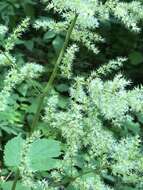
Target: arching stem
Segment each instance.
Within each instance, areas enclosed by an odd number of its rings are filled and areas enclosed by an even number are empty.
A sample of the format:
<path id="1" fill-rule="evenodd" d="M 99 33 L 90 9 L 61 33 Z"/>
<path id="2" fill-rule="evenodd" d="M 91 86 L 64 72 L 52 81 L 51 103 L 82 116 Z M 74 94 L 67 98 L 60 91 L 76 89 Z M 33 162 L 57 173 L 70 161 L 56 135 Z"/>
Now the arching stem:
<path id="1" fill-rule="evenodd" d="M 39 121 L 40 115 L 42 109 L 45 96 L 47 95 L 53 83 L 55 78 L 56 78 L 58 67 L 59 66 L 61 62 L 67 47 L 72 33 L 74 27 L 77 19 L 78 15 L 76 14 L 70 25 L 70 26 L 67 32 L 64 44 L 61 50 L 57 60 L 55 64 L 55 66 L 48 82 L 42 93 L 39 97 L 39 100 L 37 110 L 35 116 L 34 116 L 31 128 L 31 132 L 32 134 L 35 129 L 36 129 L 38 121 Z"/>

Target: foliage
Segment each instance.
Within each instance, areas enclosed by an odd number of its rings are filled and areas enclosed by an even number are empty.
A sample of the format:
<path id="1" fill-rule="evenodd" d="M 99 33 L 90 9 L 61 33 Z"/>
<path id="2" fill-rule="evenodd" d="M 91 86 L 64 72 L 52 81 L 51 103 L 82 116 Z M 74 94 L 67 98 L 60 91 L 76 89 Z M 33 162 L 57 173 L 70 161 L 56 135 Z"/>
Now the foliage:
<path id="1" fill-rule="evenodd" d="M 0 25 L 0 44 L 1 48 L 0 57 L 1 76 L 0 89 L 0 100 L 1 104 L 0 109 L 0 126 L 2 142 L 3 155 L 0 188 L 3 190 L 22 190 L 26 189 L 51 190 L 57 189 L 78 190 L 82 189 L 88 190 L 92 189 L 99 190 L 143 189 L 143 164 L 142 141 L 143 107 L 143 86 L 133 87 L 131 82 L 119 72 L 124 66 L 126 62 L 136 66 L 142 63 L 142 54 L 134 48 L 126 54 L 120 53 L 124 50 L 118 50 L 121 46 L 109 51 L 115 56 L 108 56 L 104 55 L 104 49 L 110 40 L 113 41 L 109 33 L 105 34 L 109 26 L 117 29 L 121 27 L 121 32 L 132 35 L 137 36 L 141 30 L 140 24 L 143 18 L 142 10 L 143 6 L 141 1 L 125 1 L 111 0 L 107 1 L 89 0 L 75 0 L 71 1 L 65 0 L 42 0 L 43 4 L 39 3 L 40 10 L 43 6 L 47 9 L 42 11 L 40 18 L 36 19 L 35 11 L 36 1 L 28 0 L 19 3 L 17 0 L 11 2 L 2 0 L 0 4 L 5 7 L 11 7 L 6 23 Z M 23 19 L 19 25 L 11 32 L 6 24 L 12 23 L 9 19 L 11 15 L 17 20 L 15 13 L 17 9 L 20 11 L 24 6 L 24 14 L 21 10 L 21 14 L 32 17 Z M 89 64 L 95 57 L 104 64 L 95 69 L 94 66 L 89 69 Z M 4 22 L 4 8 L 0 18 Z M 29 13 L 25 11 L 30 4 Z M 34 30 L 34 34 L 29 33 Z M 115 33 L 116 29 L 111 32 Z M 9 171 L 13 172 L 9 175 Z M 48 59 L 48 66 L 46 59 Z M 107 39 L 109 35 L 109 41 Z"/>

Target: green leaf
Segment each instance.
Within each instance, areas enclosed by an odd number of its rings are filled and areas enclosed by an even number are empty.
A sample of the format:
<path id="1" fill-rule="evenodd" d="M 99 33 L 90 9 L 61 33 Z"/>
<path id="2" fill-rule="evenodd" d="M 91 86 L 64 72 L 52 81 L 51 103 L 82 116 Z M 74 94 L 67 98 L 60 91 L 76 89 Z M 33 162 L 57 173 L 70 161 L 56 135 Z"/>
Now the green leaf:
<path id="1" fill-rule="evenodd" d="M 22 148 L 24 141 L 19 135 L 18 137 L 16 137 L 9 141 L 8 142 L 5 146 L 4 153 L 4 160 L 6 165 L 9 166 L 14 167 L 18 167 L 20 163 L 21 153 Z"/>
<path id="2" fill-rule="evenodd" d="M 69 85 L 67 84 L 61 83 L 63 84 L 60 84 L 56 85 L 56 89 L 60 92 L 68 92 L 69 90 Z"/>
<path id="3" fill-rule="evenodd" d="M 52 44 L 56 52 L 56 53 L 60 53 L 59 52 L 63 46 L 64 41 L 63 38 L 62 38 L 59 36 L 58 36 L 53 40 Z"/>
<path id="4" fill-rule="evenodd" d="M 27 113 L 36 113 L 37 108 L 38 104 L 38 100 L 40 99 L 37 98 L 33 100 L 32 103 L 27 110 Z"/>
<path id="5" fill-rule="evenodd" d="M 111 183 L 115 183 L 115 178 L 113 176 L 106 173 L 105 172 L 102 176 L 102 177 Z"/>
<path id="6" fill-rule="evenodd" d="M 21 84 L 17 89 L 19 93 L 20 91 L 21 95 L 26 96 L 28 89 L 28 85 L 26 84 Z"/>
<path id="7" fill-rule="evenodd" d="M 33 50 L 34 46 L 34 42 L 31 40 L 26 40 L 28 41 L 24 41 L 24 44 L 27 49 L 31 51 Z"/>
<path id="8" fill-rule="evenodd" d="M 29 4 L 26 4 L 25 2 L 24 7 L 24 11 L 26 15 L 27 16 L 28 16 L 32 18 L 36 17 L 35 16 L 35 13 L 34 6 L 33 6 Z"/>
<path id="9" fill-rule="evenodd" d="M 41 157 L 39 160 L 39 156 L 38 158 L 33 158 L 30 163 L 31 169 L 34 171 L 45 171 L 50 170 L 54 168 L 58 168 L 58 167 L 60 163 L 61 162 L 57 159 L 54 159 L 45 157 Z"/>
<path id="10" fill-rule="evenodd" d="M 138 134 L 140 131 L 140 127 L 139 123 L 136 123 L 130 120 L 128 120 L 125 122 L 125 126 L 127 129 L 135 134 Z"/>
<path id="11" fill-rule="evenodd" d="M 141 53 L 137 51 L 133 51 L 130 55 L 129 53 L 129 58 L 131 62 L 131 64 L 136 65 L 137 65 L 143 62 L 143 54 L 141 54 Z"/>
<path id="12" fill-rule="evenodd" d="M 11 190 L 13 182 L 14 181 L 7 181 L 9 182 L 4 182 L 2 185 L 2 190 Z M 18 182 L 16 186 L 16 189 L 14 190 L 30 190 L 30 188 L 26 187 L 25 187 L 20 183 Z"/>
<path id="13" fill-rule="evenodd" d="M 67 190 L 81 190 L 76 188 L 78 187 L 74 187 L 71 183 L 67 188 Z"/>
<path id="14" fill-rule="evenodd" d="M 66 109 L 68 106 L 69 102 L 69 98 L 67 98 L 63 96 L 59 96 L 58 106 L 63 109 Z"/>
<path id="15" fill-rule="evenodd" d="M 40 156 L 38 157 L 43 157 L 45 154 L 45 156 L 52 157 L 58 157 L 60 154 L 60 142 L 56 141 L 57 140 L 47 139 L 40 139 L 36 140 L 36 141 L 32 143 L 31 148 L 31 154 L 37 155 Z M 37 154 L 39 154 L 39 152 L 40 152 L 41 153 L 40 155 Z M 35 148 L 36 147 L 38 148 Z M 44 154 L 42 155 L 41 155 L 42 154 Z"/>
<path id="16" fill-rule="evenodd" d="M 136 114 L 139 121 L 139 122 L 143 124 L 143 113 L 140 113 Z"/>
<path id="17" fill-rule="evenodd" d="M 138 190 L 135 188 L 133 188 L 129 186 L 124 185 L 126 186 L 122 186 L 118 188 L 120 189 L 117 190 Z"/>
<path id="18" fill-rule="evenodd" d="M 54 32 L 54 31 L 49 30 L 49 31 L 45 33 L 43 39 L 47 41 L 48 41 L 54 38 L 56 35 Z"/>
<path id="19" fill-rule="evenodd" d="M 50 169 L 58 167 L 59 162 L 56 158 L 55 160 L 54 157 L 57 157 L 61 154 L 60 149 L 60 143 L 57 141 L 50 139 L 38 139 L 38 140 L 31 144 L 30 150 L 29 153 L 30 165 L 33 170 L 39 171 L 43 171 L 50 170 Z"/>

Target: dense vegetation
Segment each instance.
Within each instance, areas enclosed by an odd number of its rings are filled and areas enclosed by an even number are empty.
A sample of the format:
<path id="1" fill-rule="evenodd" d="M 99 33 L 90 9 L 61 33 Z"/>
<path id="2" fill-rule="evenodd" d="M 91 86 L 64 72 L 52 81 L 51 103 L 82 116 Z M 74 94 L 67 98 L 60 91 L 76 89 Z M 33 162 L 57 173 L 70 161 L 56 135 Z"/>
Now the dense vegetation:
<path id="1" fill-rule="evenodd" d="M 142 39 L 143 33 L 142 29 L 143 19 L 143 0 L 128 0 L 124 1 L 116 0 L 36 0 L 0 0 L 0 7 L 0 120 L 0 190 L 7 190 L 87 190 L 143 190 L 143 145 L 142 141 L 143 111 L 143 63 L 143 46 Z"/>

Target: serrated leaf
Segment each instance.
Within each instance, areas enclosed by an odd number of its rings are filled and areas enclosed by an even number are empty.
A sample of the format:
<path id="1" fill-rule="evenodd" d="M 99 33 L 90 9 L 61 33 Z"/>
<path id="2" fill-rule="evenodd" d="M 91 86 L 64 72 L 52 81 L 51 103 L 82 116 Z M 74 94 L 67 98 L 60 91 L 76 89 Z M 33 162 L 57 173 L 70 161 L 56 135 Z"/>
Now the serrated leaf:
<path id="1" fill-rule="evenodd" d="M 57 141 L 50 139 L 38 139 L 38 140 L 31 144 L 30 150 L 29 152 L 29 156 L 31 169 L 38 171 L 44 171 L 49 170 L 58 166 L 58 160 L 53 158 L 60 156 L 59 155 L 61 154 L 60 149 L 60 143 Z"/>
<path id="2" fill-rule="evenodd" d="M 21 153 L 22 148 L 24 141 L 19 135 L 18 137 L 16 137 L 9 141 L 8 142 L 5 146 L 4 153 L 4 160 L 6 165 L 12 167 L 18 167 L 20 163 Z"/>

